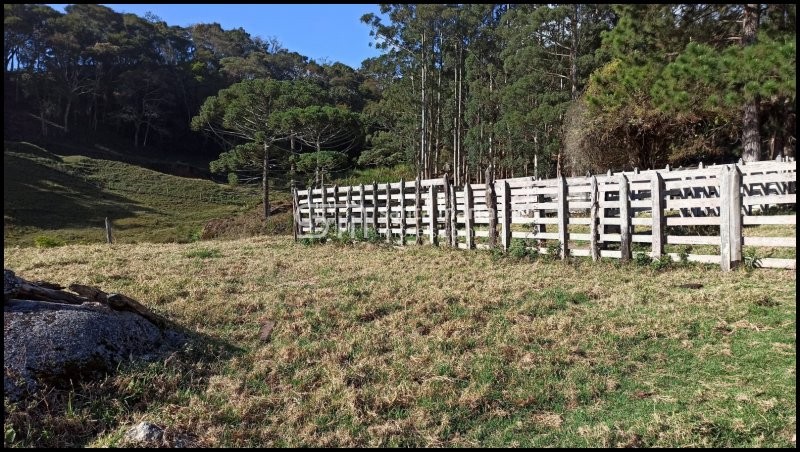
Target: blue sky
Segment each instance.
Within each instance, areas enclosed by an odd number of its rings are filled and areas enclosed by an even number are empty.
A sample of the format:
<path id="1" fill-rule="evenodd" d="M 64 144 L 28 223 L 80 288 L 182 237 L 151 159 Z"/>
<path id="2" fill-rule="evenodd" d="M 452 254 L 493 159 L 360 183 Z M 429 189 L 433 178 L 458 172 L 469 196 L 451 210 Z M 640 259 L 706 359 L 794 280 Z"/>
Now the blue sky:
<path id="1" fill-rule="evenodd" d="M 375 4 L 263 5 L 241 4 L 214 5 L 208 4 L 180 5 L 172 4 L 106 4 L 117 12 L 133 13 L 142 16 L 149 10 L 171 25 L 186 26 L 195 23 L 219 22 L 224 29 L 243 27 L 252 37 L 259 36 L 266 38 L 275 37 L 288 51 L 295 51 L 318 61 L 341 62 L 358 69 L 364 59 L 379 55 L 379 51 L 369 45 L 372 39 L 369 35 L 370 28 L 360 22 L 360 17 L 368 12 L 379 13 L 379 7 Z M 67 4 L 49 4 L 61 12 Z"/>

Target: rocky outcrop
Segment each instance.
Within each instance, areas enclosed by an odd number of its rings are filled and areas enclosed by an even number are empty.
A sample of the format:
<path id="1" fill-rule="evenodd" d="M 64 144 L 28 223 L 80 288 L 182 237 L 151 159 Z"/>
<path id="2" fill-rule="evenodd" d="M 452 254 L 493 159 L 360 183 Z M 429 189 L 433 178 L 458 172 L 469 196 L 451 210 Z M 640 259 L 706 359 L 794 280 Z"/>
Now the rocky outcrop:
<path id="1" fill-rule="evenodd" d="M 43 383 L 55 385 L 68 385 L 81 379 L 97 377 L 115 369 L 121 363 L 139 360 L 154 360 L 180 345 L 185 339 L 183 334 L 167 326 L 168 322 L 147 311 L 151 317 L 161 319 L 155 322 L 133 309 L 118 310 L 109 304 L 93 301 L 84 301 L 80 303 L 59 302 L 13 298 L 20 295 L 19 288 L 32 284 L 20 278 L 17 292 L 4 303 L 4 390 L 6 397 L 14 400 Z M 86 298 L 62 292 L 76 298 Z"/>

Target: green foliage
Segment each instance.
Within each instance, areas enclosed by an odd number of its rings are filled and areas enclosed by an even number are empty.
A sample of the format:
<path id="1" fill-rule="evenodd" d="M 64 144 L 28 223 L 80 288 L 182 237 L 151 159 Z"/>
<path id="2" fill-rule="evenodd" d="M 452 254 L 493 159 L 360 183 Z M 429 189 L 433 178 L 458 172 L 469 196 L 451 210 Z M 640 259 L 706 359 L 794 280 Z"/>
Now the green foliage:
<path id="1" fill-rule="evenodd" d="M 185 253 L 185 257 L 192 258 L 206 259 L 213 258 L 218 258 L 222 257 L 222 253 L 218 249 L 202 248 L 196 248 L 198 249 L 191 250 Z"/>
<path id="2" fill-rule="evenodd" d="M 652 260 L 651 265 L 652 268 L 657 271 L 661 271 L 666 269 L 670 267 L 673 263 L 671 256 L 667 254 L 663 254 L 658 258 Z"/>
<path id="3" fill-rule="evenodd" d="M 743 255 L 744 261 L 744 266 L 745 270 L 749 272 L 757 268 L 760 268 L 762 264 L 761 258 L 755 248 L 749 248 L 744 251 Z"/>
<path id="4" fill-rule="evenodd" d="M 236 173 L 234 172 L 229 172 L 228 175 L 228 184 L 232 186 L 235 186 L 239 184 L 239 179 Z"/>
<path id="5" fill-rule="evenodd" d="M 560 259 L 561 255 L 562 245 L 563 244 L 559 241 L 548 240 L 546 246 L 547 252 L 546 256 L 551 260 L 555 260 Z"/>
<path id="6" fill-rule="evenodd" d="M 538 251 L 536 243 L 532 240 L 520 239 L 512 239 L 512 240 L 509 246 L 508 254 L 513 258 L 520 260 L 528 259 L 529 260 L 535 260 L 538 256 Z"/>
<path id="7" fill-rule="evenodd" d="M 63 240 L 53 237 L 46 235 L 39 235 L 34 238 L 34 245 L 39 248 L 50 248 L 62 246 L 66 244 Z"/>
<path id="8" fill-rule="evenodd" d="M 678 252 L 680 264 L 684 266 L 689 265 L 689 261 L 688 257 L 692 250 L 692 246 L 682 246 Z"/>
<path id="9" fill-rule="evenodd" d="M 644 267 L 652 264 L 653 260 L 651 256 L 647 253 L 643 252 L 637 252 L 634 256 L 633 262 L 638 266 Z"/>

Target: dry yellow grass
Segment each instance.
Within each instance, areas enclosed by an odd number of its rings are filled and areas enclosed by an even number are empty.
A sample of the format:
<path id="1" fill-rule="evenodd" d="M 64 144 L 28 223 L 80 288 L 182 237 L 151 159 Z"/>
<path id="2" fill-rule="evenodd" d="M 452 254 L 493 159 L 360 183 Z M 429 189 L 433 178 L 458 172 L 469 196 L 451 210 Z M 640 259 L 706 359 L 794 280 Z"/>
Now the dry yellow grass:
<path id="1" fill-rule="evenodd" d="M 718 267 L 675 267 L 662 272 L 604 262 L 525 262 L 493 258 L 490 253 L 416 247 L 296 245 L 290 239 L 261 237 L 245 240 L 153 245 L 71 246 L 49 249 L 5 248 L 4 265 L 24 277 L 67 284 L 77 282 L 127 294 L 200 335 L 190 347 L 163 362 L 130 366 L 102 381 L 40 396 L 25 407 L 6 406 L 6 446 L 120 445 L 125 430 L 142 419 L 166 427 L 166 441 L 208 446 L 788 446 L 796 428 L 796 280 L 794 271 L 770 270 L 720 272 Z M 261 322 L 277 321 L 269 343 L 257 340 Z M 702 283 L 703 289 L 689 290 L 675 287 L 688 282 Z"/>

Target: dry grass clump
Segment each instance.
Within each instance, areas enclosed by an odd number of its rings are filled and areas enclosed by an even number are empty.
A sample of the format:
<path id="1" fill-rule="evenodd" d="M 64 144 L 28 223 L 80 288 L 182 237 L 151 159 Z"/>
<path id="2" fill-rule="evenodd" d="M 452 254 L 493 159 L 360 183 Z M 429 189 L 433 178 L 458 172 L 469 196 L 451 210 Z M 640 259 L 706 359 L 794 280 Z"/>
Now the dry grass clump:
<path id="1" fill-rule="evenodd" d="M 720 272 L 718 267 L 676 266 L 664 271 L 612 263 L 523 261 L 495 258 L 489 253 L 418 247 L 296 245 L 289 238 L 260 238 L 190 244 L 73 246 L 45 249 L 7 247 L 3 263 L 27 279 L 93 284 L 134 297 L 164 316 L 198 333 L 190 346 L 162 362 L 127 366 L 106 379 L 37 395 L 22 407 L 6 404 L 5 446 L 122 445 L 125 430 L 142 419 L 164 427 L 166 444 L 221 446 L 790 446 L 796 423 L 796 273 L 776 270 Z M 261 322 L 277 321 L 268 343 L 258 339 Z M 676 288 L 686 282 L 701 282 L 702 290 Z"/>

